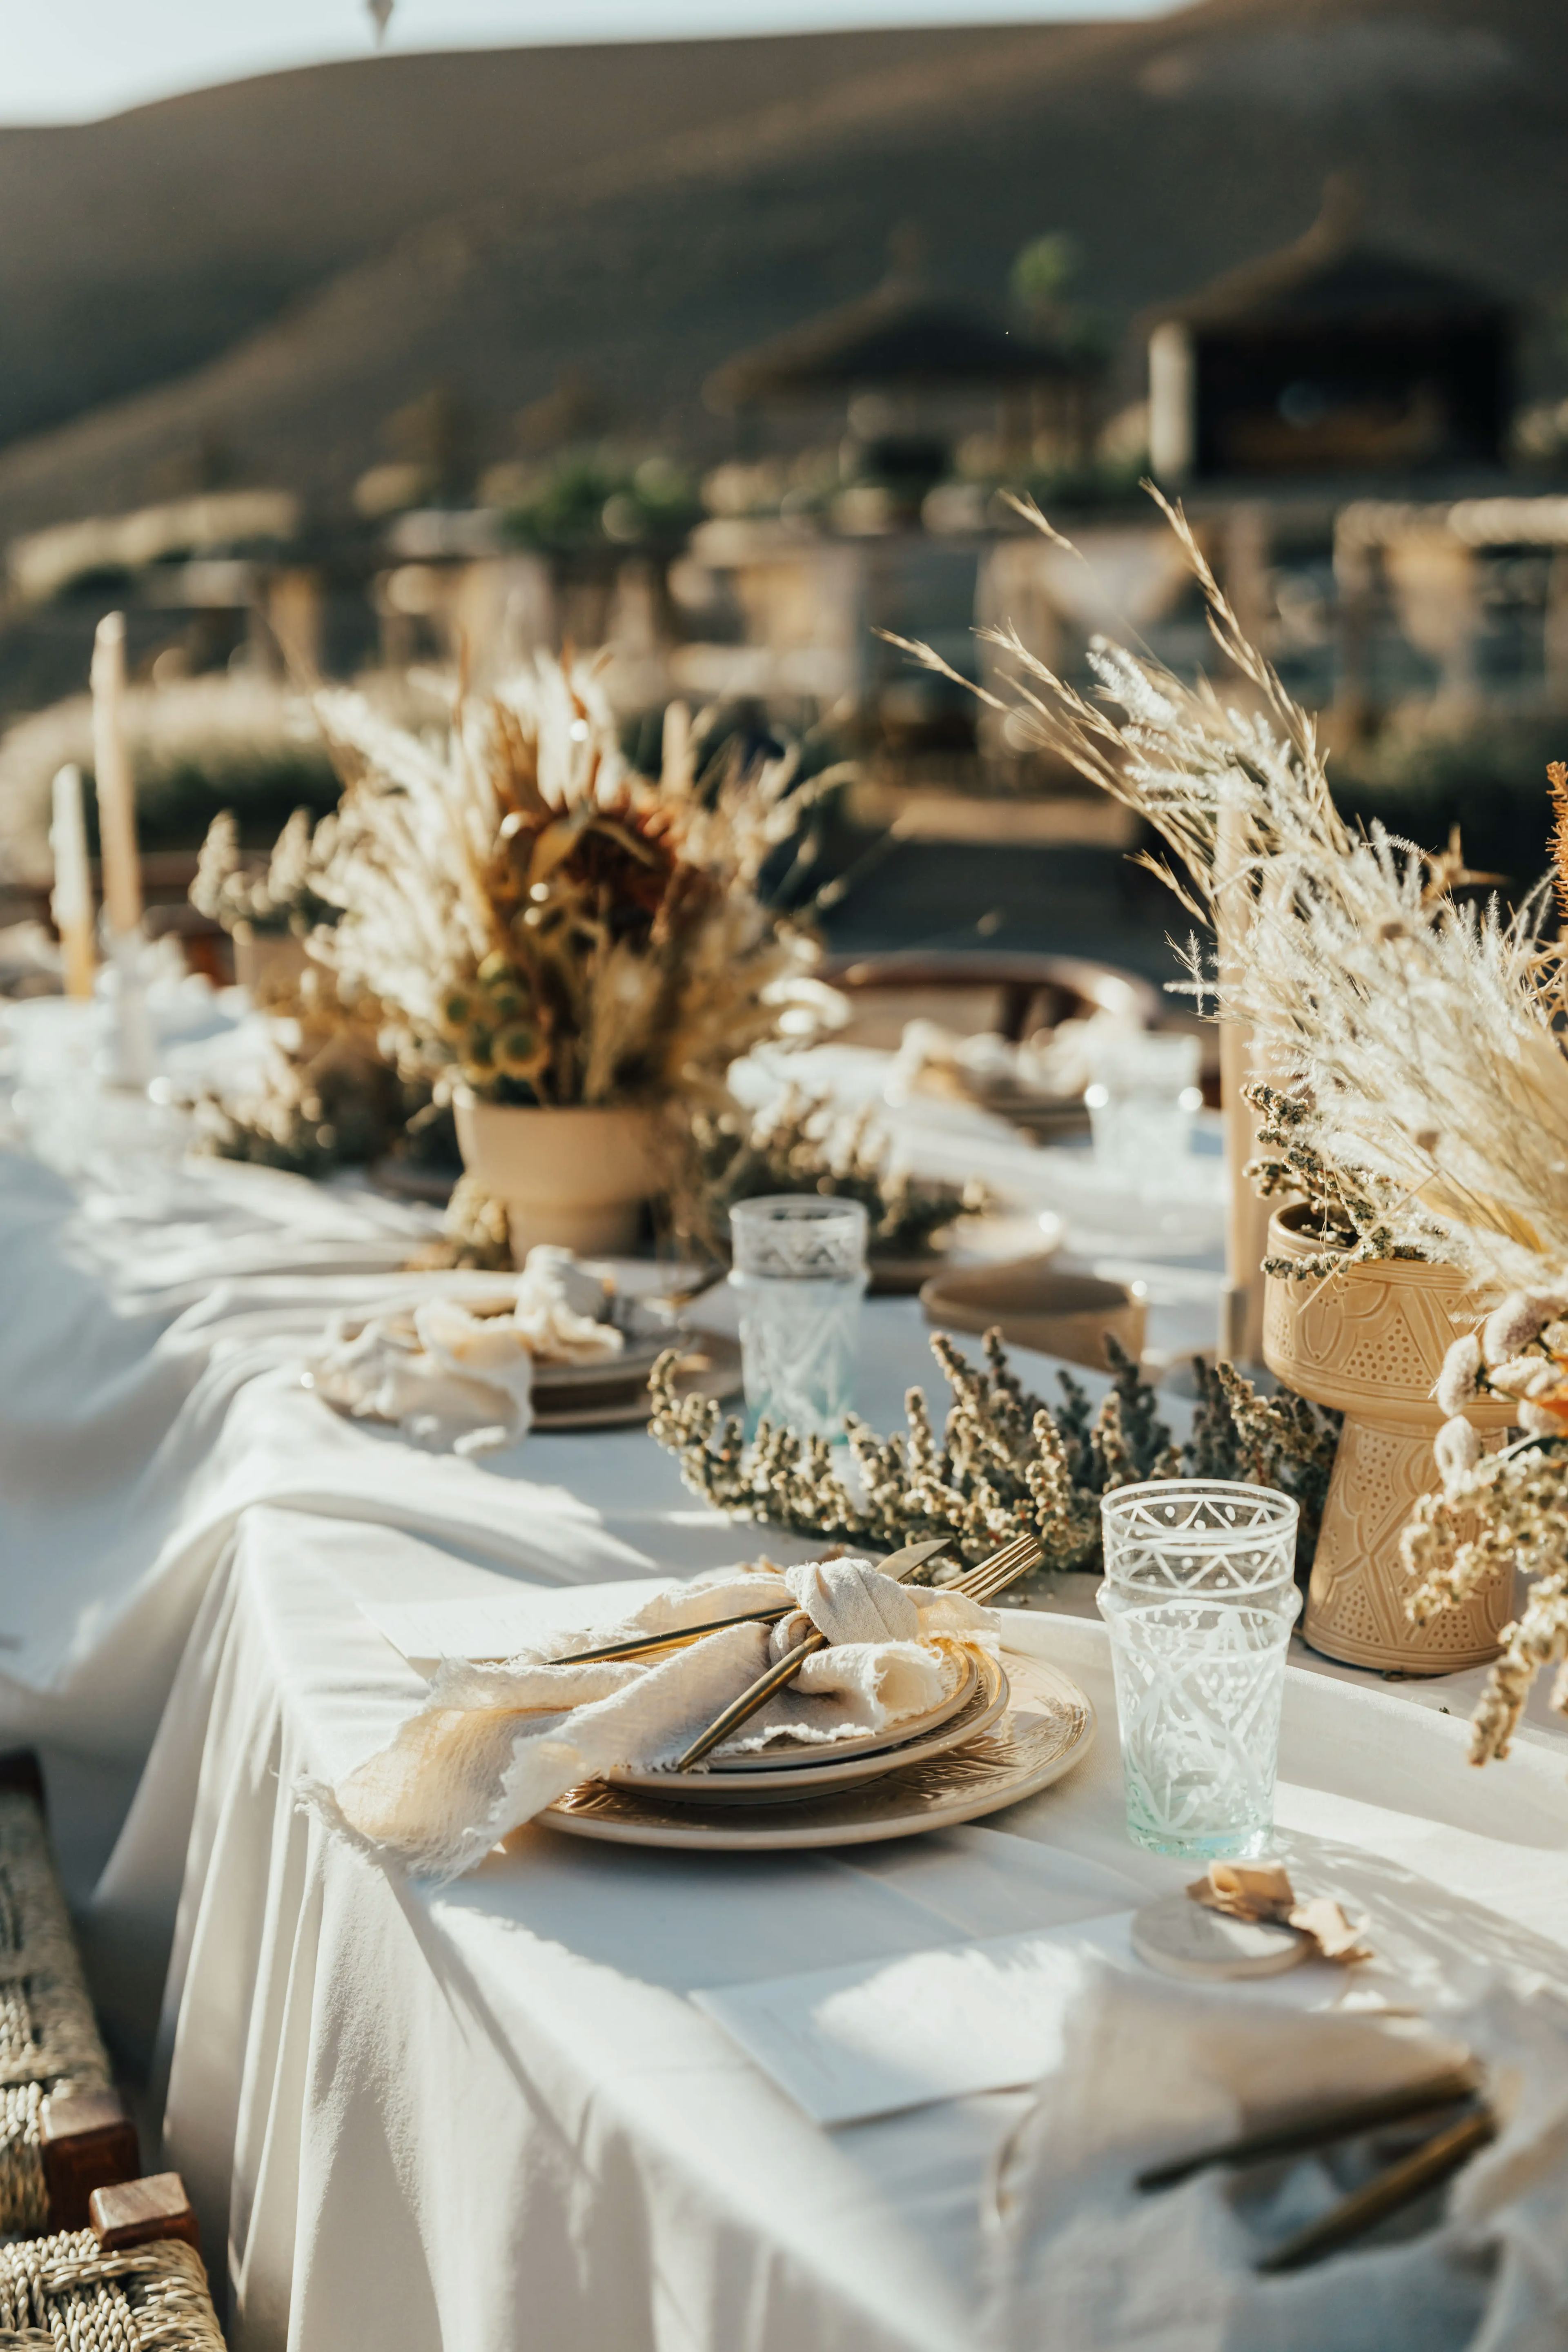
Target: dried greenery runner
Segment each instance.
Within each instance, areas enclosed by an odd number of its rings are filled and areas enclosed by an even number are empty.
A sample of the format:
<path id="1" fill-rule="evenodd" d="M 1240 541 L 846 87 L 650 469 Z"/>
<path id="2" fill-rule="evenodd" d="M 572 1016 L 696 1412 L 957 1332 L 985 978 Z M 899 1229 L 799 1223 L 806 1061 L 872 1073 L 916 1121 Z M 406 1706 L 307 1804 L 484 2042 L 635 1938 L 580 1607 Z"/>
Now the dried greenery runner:
<path id="1" fill-rule="evenodd" d="M 853 1477 L 839 1470 L 826 1442 L 763 1422 L 748 1444 L 742 1423 L 709 1398 L 680 1398 L 673 1385 L 679 1355 L 662 1356 L 651 1375 L 652 1435 L 676 1457 L 688 1487 L 717 1511 L 813 1536 L 868 1542 L 888 1549 L 929 1536 L 948 1535 L 956 1556 L 972 1560 L 1024 1531 L 1038 1537 L 1047 1572 L 1099 1566 L 1100 1495 L 1152 1476 L 1232 1477 L 1279 1487 L 1300 1501 L 1302 1557 L 1310 1560 L 1338 1433 L 1338 1420 L 1292 1395 L 1262 1398 L 1232 1366 L 1195 1364 L 1201 1399 L 1190 1441 L 1177 1448 L 1136 1363 L 1108 1339 L 1115 1377 L 1097 1412 L 1081 1384 L 1068 1371 L 1058 1372 L 1063 1401 L 1054 1409 L 1026 1390 L 1009 1365 L 999 1329 L 985 1335 L 984 1368 L 970 1363 L 944 1333 L 932 1335 L 931 1350 L 954 1395 L 939 1436 L 921 1390 L 906 1393 L 907 1430 L 883 1439 L 855 1416 L 847 1423 Z"/>

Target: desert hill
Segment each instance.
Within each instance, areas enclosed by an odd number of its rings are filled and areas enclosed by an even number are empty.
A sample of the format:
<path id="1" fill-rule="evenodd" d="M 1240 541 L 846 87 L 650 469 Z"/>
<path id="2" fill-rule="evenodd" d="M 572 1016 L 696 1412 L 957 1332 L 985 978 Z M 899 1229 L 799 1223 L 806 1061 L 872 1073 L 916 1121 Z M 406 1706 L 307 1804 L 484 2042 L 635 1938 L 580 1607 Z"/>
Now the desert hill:
<path id="1" fill-rule="evenodd" d="M 1016 39 L 1015 33 L 939 29 L 395 56 L 271 74 L 168 100 L 82 126 L 0 128 L 0 443 L 196 366 L 337 272 L 384 249 L 411 226 L 496 201 L 522 206 L 552 191 L 574 195 L 599 168 L 666 140 L 721 126 L 767 107 L 812 100 L 839 83 L 879 70 L 930 67 Z"/>
<path id="2" fill-rule="evenodd" d="M 613 152 L 522 203 L 500 194 L 418 227 L 192 373 L 0 455 L 0 537 L 73 512 L 132 503 L 205 438 L 222 442 L 249 478 L 289 481 L 332 507 L 375 456 L 388 414 L 438 383 L 458 391 L 482 420 L 490 455 L 505 449 L 514 412 L 575 372 L 605 383 L 629 428 L 668 436 L 700 456 L 726 446 L 727 427 L 701 406 L 703 377 L 734 350 L 865 289 L 883 269 L 890 227 L 918 220 L 936 283 L 998 302 L 1018 246 L 1045 228 L 1071 230 L 1087 257 L 1083 292 L 1114 331 L 1140 309 L 1300 233 L 1314 215 L 1327 173 L 1349 165 L 1362 186 L 1371 232 L 1420 256 L 1499 283 L 1540 316 L 1568 294 L 1568 13 L 1558 0 L 1209 0 L 1173 17 L 964 39 L 939 56 L 909 55 L 806 89 L 776 85 L 760 106 Z M 1543 333 L 1531 361 L 1541 381 L 1563 362 Z"/>

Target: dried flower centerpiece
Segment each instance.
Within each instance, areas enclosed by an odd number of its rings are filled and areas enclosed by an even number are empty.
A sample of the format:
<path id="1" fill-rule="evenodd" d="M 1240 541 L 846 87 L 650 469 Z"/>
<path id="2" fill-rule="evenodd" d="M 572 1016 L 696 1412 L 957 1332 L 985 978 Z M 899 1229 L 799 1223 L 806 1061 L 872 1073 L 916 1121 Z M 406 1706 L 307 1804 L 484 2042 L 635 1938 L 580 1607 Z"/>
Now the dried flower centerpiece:
<path id="1" fill-rule="evenodd" d="M 1136 1364 L 1110 1339 L 1114 1381 L 1097 1412 L 1071 1373 L 1058 1372 L 1063 1401 L 1054 1409 L 1023 1389 L 994 1328 L 984 1339 L 985 1368 L 974 1367 L 943 1333 L 932 1335 L 931 1350 L 954 1395 L 939 1437 L 921 1390 L 908 1391 L 906 1432 L 881 1439 L 852 1415 L 847 1424 L 853 1475 L 840 1471 L 826 1443 L 762 1423 L 753 1440 L 711 1400 L 678 1395 L 673 1355 L 661 1359 L 651 1378 L 653 1435 L 676 1457 L 687 1486 L 710 1507 L 736 1518 L 765 1521 L 798 1533 L 892 1548 L 929 1536 L 948 1535 L 958 1558 L 974 1559 L 1022 1533 L 1034 1534 L 1043 1547 L 1045 1571 L 1096 1568 L 1100 1558 L 1100 1496 L 1112 1488 L 1147 1478 L 1183 1475 L 1233 1478 L 1281 1487 L 1302 1504 L 1303 1546 L 1310 1546 L 1327 1487 L 1336 1430 L 1299 1398 L 1263 1399 L 1230 1367 L 1196 1365 L 1201 1402 L 1188 1444 L 1177 1449 Z"/>
<path id="2" fill-rule="evenodd" d="M 262 1003 L 283 1002 L 296 991 L 308 965 L 305 941 L 312 930 L 335 914 L 311 886 L 311 870 L 325 854 L 333 821 L 329 815 L 315 824 L 308 809 L 300 808 L 289 817 L 265 863 L 242 852 L 238 824 L 233 812 L 220 812 L 209 825 L 189 894 L 192 905 L 228 933 L 234 941 L 237 978 Z"/>
<path id="3" fill-rule="evenodd" d="M 894 1163 L 890 1140 L 869 1107 L 847 1118 L 828 1100 L 815 1097 L 792 1086 L 772 1105 L 749 1118 L 742 1111 L 700 1112 L 695 1121 L 695 1186 L 679 1221 L 684 1237 L 716 1258 L 729 1254 L 729 1209 L 748 1199 L 800 1192 L 859 1201 L 868 1210 L 869 1257 L 874 1286 L 879 1265 L 901 1273 L 910 1261 L 934 1265 L 936 1240 L 959 1216 L 983 1213 L 987 1197 L 977 1181 L 963 1187 L 917 1178 Z"/>
<path id="4" fill-rule="evenodd" d="M 1452 1262 L 1494 1294 L 1568 1261 L 1568 1088 L 1553 1026 L 1564 1007 L 1562 955 L 1541 942 L 1539 895 L 1510 918 L 1496 901 L 1474 906 L 1455 894 L 1473 881 L 1456 843 L 1432 855 L 1373 828 L 1353 831 L 1336 811 L 1314 725 L 1246 636 L 1184 519 L 1161 500 L 1206 601 L 1213 638 L 1234 676 L 1230 699 L 1207 679 L 1194 684 L 1101 638 L 1089 650 L 1098 695 L 1087 699 L 1005 628 L 983 632 L 1018 665 L 1009 698 L 973 688 L 1040 747 L 1051 751 L 1149 822 L 1170 855 L 1148 861 L 1189 911 L 1235 945 L 1220 971 L 1194 944 L 1187 985 L 1220 1021 L 1250 1028 L 1278 1096 L 1294 1101 L 1293 1140 L 1342 1179 L 1337 1205 L 1359 1246 Z M 932 650 L 895 639 L 925 666 L 964 684 Z M 1026 501 L 1020 510 L 1049 538 L 1059 536 Z"/>
<path id="5" fill-rule="evenodd" d="M 1550 1702 L 1556 1711 L 1568 1709 L 1568 1285 L 1552 1291 L 1512 1294 L 1477 1331 L 1455 1341 L 1436 1387 L 1439 1405 L 1448 1415 L 1435 1446 L 1443 1486 L 1418 1505 L 1403 1538 L 1405 1563 L 1415 1582 L 1406 1606 L 1417 1624 L 1443 1619 L 1520 1570 L 1530 1581 L 1529 1601 L 1503 1633 L 1502 1647 L 1472 1718 L 1472 1762 L 1505 1758 L 1531 1687 L 1543 1665 L 1559 1664 Z M 1479 1405 L 1489 1398 L 1525 1435 L 1489 1457 L 1476 1423 Z"/>
<path id="6" fill-rule="evenodd" d="M 1207 604 L 1211 632 L 1234 677 L 1227 696 L 1099 639 L 1089 656 L 1100 692 L 1089 699 L 1036 658 L 1010 628 L 987 633 L 1017 665 L 1009 698 L 984 693 L 1026 735 L 1137 812 L 1163 840 L 1169 856 L 1150 862 L 1222 944 L 1217 963 L 1191 949 L 1188 983 L 1224 1022 L 1251 1035 L 1256 1064 L 1270 1075 L 1263 1180 L 1273 1191 L 1306 1178 L 1312 1195 L 1272 1219 L 1264 1334 L 1266 1360 L 1291 1387 L 1347 1415 L 1304 1622 L 1315 1645 L 1358 1663 L 1436 1672 L 1494 1655 L 1500 1625 L 1496 1591 L 1470 1613 L 1414 1630 L 1404 1614 L 1399 1529 L 1430 1481 L 1431 1388 L 1454 1331 L 1513 1280 L 1540 1284 L 1568 1259 L 1568 1085 L 1554 1028 L 1564 1008 L 1561 952 L 1541 944 L 1539 898 L 1510 918 L 1495 900 L 1478 908 L 1456 893 L 1472 880 L 1455 843 L 1439 855 L 1346 824 L 1335 808 L 1312 722 L 1247 638 L 1182 516 L 1165 507 Z M 930 649 L 910 647 L 926 667 L 955 676 Z M 1054 539 L 1045 517 L 1025 504 L 1027 519 Z"/>
<path id="7" fill-rule="evenodd" d="M 628 767 L 594 664 L 545 658 L 486 698 L 459 694 L 438 741 L 390 727 L 358 696 L 323 693 L 318 715 L 347 780 L 334 844 L 313 880 L 341 917 L 321 951 L 355 991 L 380 1002 L 398 1046 L 454 1098 L 465 1164 L 508 1210 L 514 1254 L 544 1240 L 603 1250 L 630 1241 L 642 1199 L 669 1181 L 664 1148 L 697 1108 L 721 1105 L 729 1063 L 776 1032 L 794 981 L 815 959 L 813 940 L 764 907 L 757 887 L 766 856 L 796 828 L 805 799 L 789 758 L 697 775 L 685 711 L 667 713 L 662 772 L 653 780 Z"/>

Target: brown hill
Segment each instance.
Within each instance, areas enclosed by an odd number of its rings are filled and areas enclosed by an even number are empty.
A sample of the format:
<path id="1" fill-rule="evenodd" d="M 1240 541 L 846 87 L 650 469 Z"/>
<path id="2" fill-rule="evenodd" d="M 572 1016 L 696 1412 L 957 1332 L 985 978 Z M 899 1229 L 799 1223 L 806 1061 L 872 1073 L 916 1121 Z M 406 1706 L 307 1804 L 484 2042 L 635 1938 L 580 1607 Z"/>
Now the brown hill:
<path id="1" fill-rule="evenodd" d="M 0 536 L 75 511 L 132 502 L 203 438 L 223 441 L 252 478 L 289 480 L 331 504 L 374 456 L 388 413 L 439 382 L 452 385 L 486 416 L 491 447 L 504 446 L 512 413 L 574 370 L 608 384 L 628 421 L 703 452 L 723 446 L 725 428 L 700 406 L 702 378 L 735 349 L 862 289 L 879 274 L 891 226 L 918 217 L 937 281 L 994 300 L 1020 243 L 1045 228 L 1070 229 L 1087 256 L 1087 293 L 1110 323 L 1297 234 L 1314 214 L 1327 173 L 1349 165 L 1360 179 L 1372 233 L 1436 262 L 1493 280 L 1538 310 L 1562 301 L 1568 278 L 1560 225 L 1568 215 L 1568 10 L 1550 0 L 1210 0 L 1174 17 L 968 41 L 936 59 L 910 58 L 581 171 L 546 204 L 497 201 L 412 234 L 389 254 L 349 269 L 280 320 L 187 377 L 0 457 Z"/>
<path id="2" fill-rule="evenodd" d="M 0 443 L 199 364 L 342 268 L 384 249 L 411 226 L 491 202 L 524 205 L 550 191 L 571 191 L 604 163 L 672 137 L 720 126 L 764 107 L 813 99 L 843 80 L 910 64 L 926 67 L 1011 40 L 1016 34 L 933 29 L 748 39 L 550 47 L 375 58 L 270 75 L 192 93 L 82 126 L 0 128 Z"/>

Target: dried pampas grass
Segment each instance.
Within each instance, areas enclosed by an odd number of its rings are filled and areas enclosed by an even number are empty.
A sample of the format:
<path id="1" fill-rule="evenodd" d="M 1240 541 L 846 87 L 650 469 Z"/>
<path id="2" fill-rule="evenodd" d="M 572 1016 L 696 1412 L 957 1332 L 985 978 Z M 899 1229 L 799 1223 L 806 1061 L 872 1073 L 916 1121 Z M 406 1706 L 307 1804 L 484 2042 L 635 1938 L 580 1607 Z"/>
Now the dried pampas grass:
<path id="1" fill-rule="evenodd" d="M 1185 683 L 1163 667 L 1100 638 L 1090 650 L 1099 693 L 1088 699 L 1032 654 L 1011 627 L 983 632 L 1016 665 L 1003 694 L 977 690 L 1032 738 L 1148 821 L 1167 852 L 1150 861 L 1193 915 L 1215 928 L 1218 961 L 1188 950 L 1189 985 L 1220 1020 L 1248 1024 L 1279 1090 L 1300 1105 L 1296 1141 L 1342 1174 L 1357 1254 L 1413 1254 L 1453 1261 L 1492 1293 L 1568 1265 L 1568 1075 L 1553 1028 L 1564 1007 L 1562 956 L 1540 939 L 1544 889 L 1510 917 L 1495 898 L 1478 908 L 1453 896 L 1471 881 L 1457 845 L 1434 856 L 1376 828 L 1353 831 L 1336 812 L 1313 723 L 1244 634 L 1182 513 L 1159 499 L 1202 590 L 1231 684 Z M 925 667 L 963 684 L 932 649 L 895 638 Z"/>

